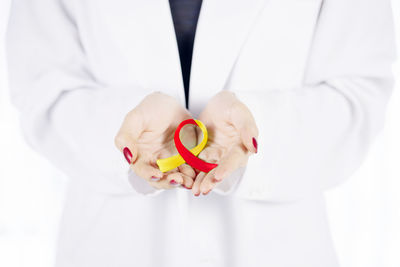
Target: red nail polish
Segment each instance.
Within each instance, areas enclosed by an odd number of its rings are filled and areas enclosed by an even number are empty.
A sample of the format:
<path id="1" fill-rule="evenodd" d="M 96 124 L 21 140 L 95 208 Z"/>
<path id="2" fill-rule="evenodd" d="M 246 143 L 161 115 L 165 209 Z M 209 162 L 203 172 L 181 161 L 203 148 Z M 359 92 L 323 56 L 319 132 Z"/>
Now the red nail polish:
<path id="1" fill-rule="evenodd" d="M 199 192 L 198 194 L 194 194 L 197 198 L 200 194 Z"/>
<path id="2" fill-rule="evenodd" d="M 171 179 L 170 184 L 175 185 L 179 184 L 174 180 L 172 180 Z"/>
<path id="3" fill-rule="evenodd" d="M 258 145 L 257 141 L 253 136 L 252 142 L 253 140 L 253 145 L 256 151 L 254 152 L 257 153 L 258 149 Z"/>
<path id="4" fill-rule="evenodd" d="M 124 153 L 125 158 L 129 164 L 131 164 L 132 158 L 132 154 L 129 148 L 127 147 L 126 146 L 123 150 L 123 155 Z"/>
<path id="5" fill-rule="evenodd" d="M 153 176 L 150 178 L 154 181 L 157 181 L 161 179 L 158 177 Z"/>

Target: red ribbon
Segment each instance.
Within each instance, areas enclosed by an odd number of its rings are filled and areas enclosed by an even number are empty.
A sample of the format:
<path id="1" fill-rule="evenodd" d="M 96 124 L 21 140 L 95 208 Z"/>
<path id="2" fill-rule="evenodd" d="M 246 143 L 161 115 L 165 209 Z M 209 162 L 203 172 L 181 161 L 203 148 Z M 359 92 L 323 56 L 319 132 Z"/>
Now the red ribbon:
<path id="1" fill-rule="evenodd" d="M 179 154 L 180 154 L 187 164 L 196 169 L 200 171 L 205 172 L 207 173 L 213 169 L 219 165 L 217 164 L 209 163 L 202 160 L 197 157 L 190 152 L 182 143 L 180 139 L 180 132 L 182 128 L 186 125 L 191 124 L 197 126 L 199 125 L 192 119 L 187 119 L 189 120 L 182 121 L 177 128 L 174 135 L 174 139 L 175 145 Z"/>

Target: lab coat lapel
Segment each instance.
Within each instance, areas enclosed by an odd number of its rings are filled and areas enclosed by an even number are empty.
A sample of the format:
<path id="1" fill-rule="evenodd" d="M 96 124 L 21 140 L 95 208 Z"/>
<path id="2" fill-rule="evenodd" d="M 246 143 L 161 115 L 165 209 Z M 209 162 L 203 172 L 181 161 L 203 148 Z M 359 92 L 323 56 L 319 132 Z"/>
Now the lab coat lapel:
<path id="1" fill-rule="evenodd" d="M 268 0 L 222 0 L 214 1 L 203 0 L 201 11 L 198 22 L 195 39 L 191 71 L 191 75 L 189 101 L 189 107 L 194 116 L 198 116 L 201 111 L 210 98 L 217 92 L 223 89 L 226 81 L 249 31 Z"/>
<path id="2" fill-rule="evenodd" d="M 179 55 L 179 51 L 174 28 L 170 7 L 168 0 L 156 0 L 154 1 L 140 1 L 141 5 L 141 8 L 137 15 L 142 18 L 138 21 L 145 21 L 146 37 L 147 43 L 155 45 L 152 47 L 144 47 L 143 50 L 148 50 L 151 48 L 151 53 L 146 54 L 145 64 L 151 65 L 147 69 L 153 70 L 145 73 L 151 76 L 146 80 L 151 83 L 150 87 L 165 92 L 170 95 L 177 97 L 182 105 L 185 106 L 185 99 L 183 82 Z M 154 80 L 155 72 L 157 75 L 157 81 Z"/>
<path id="3" fill-rule="evenodd" d="M 108 64 L 113 65 L 117 65 L 125 64 L 118 73 L 119 77 L 112 77 L 113 80 L 117 80 L 122 82 L 126 76 L 129 82 L 130 78 L 145 91 L 149 93 L 153 91 L 161 91 L 178 99 L 183 107 L 185 103 L 184 89 L 180 64 L 179 52 L 170 8 L 168 0 L 118 0 L 112 1 L 104 0 L 92 5 L 98 6 L 98 10 L 89 9 L 91 12 L 95 12 L 94 16 L 97 24 L 101 23 L 98 28 L 105 32 L 101 36 L 105 38 L 98 47 L 104 47 L 109 46 L 109 50 L 116 54 L 106 54 Z M 116 60 L 123 57 L 123 60 Z"/>

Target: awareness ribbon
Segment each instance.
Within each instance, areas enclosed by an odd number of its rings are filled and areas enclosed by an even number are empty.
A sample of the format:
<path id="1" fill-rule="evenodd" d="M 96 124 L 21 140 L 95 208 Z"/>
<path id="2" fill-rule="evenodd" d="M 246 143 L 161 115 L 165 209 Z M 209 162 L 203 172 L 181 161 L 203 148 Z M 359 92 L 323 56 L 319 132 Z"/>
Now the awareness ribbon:
<path id="1" fill-rule="evenodd" d="M 161 172 L 165 172 L 169 171 L 185 163 L 200 171 L 208 173 L 209 171 L 218 166 L 217 164 L 209 163 L 202 160 L 196 156 L 205 148 L 208 138 L 208 134 L 207 130 L 205 126 L 201 121 L 192 119 L 187 119 L 189 120 L 182 121 L 177 128 L 174 135 L 174 139 L 175 145 L 179 154 L 166 158 L 157 160 L 157 164 Z M 201 142 L 195 147 L 189 150 L 183 145 L 180 139 L 180 132 L 183 127 L 189 124 L 195 125 L 200 128 L 203 134 L 203 138 Z"/>

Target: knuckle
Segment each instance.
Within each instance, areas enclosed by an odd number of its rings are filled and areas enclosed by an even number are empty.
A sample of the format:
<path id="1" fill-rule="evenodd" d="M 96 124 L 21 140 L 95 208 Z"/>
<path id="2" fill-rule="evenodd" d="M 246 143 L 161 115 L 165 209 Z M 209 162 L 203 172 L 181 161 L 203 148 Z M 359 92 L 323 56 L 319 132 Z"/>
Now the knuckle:
<path id="1" fill-rule="evenodd" d="M 126 140 L 123 134 L 119 133 L 115 136 L 114 140 L 114 144 L 119 148 L 122 148 L 124 145 L 126 141 Z"/>

